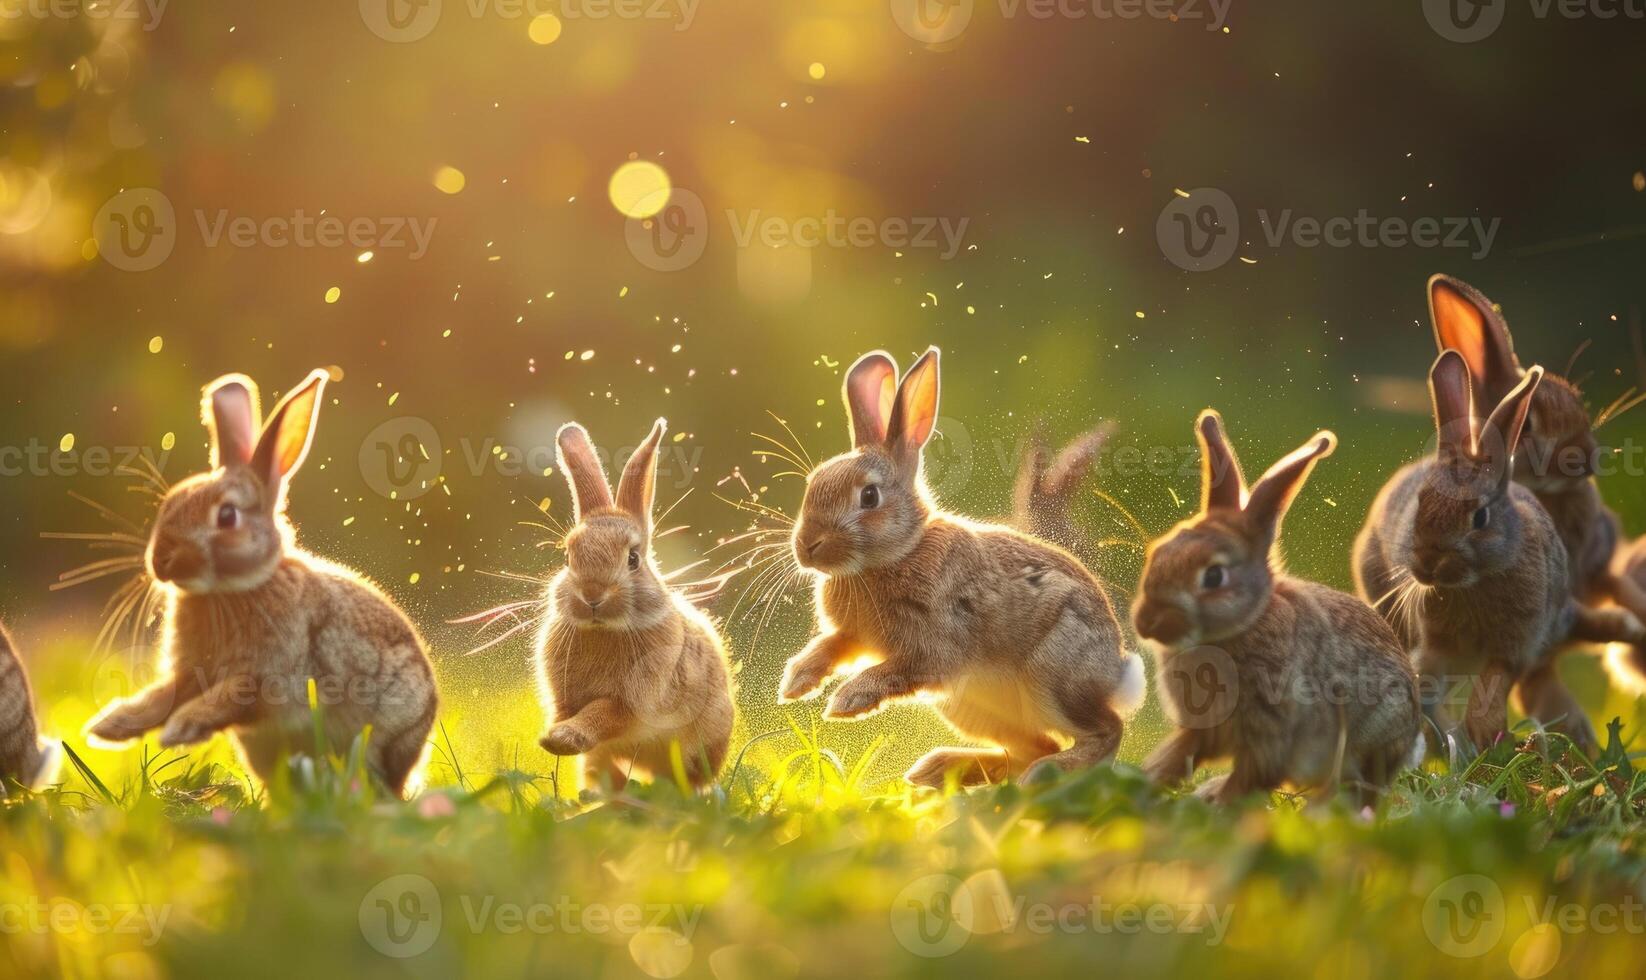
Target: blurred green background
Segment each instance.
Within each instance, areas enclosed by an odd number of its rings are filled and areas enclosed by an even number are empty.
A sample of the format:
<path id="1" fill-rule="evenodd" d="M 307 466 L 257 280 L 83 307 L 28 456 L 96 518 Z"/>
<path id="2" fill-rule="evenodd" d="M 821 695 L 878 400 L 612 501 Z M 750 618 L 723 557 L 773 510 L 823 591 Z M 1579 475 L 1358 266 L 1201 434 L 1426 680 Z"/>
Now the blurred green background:
<path id="1" fill-rule="evenodd" d="M 5 368 L 0 445 L 33 452 L 22 472 L 0 479 L 0 609 L 34 662 L 48 716 L 72 734 L 113 668 L 85 652 L 109 584 L 48 592 L 60 573 L 95 555 L 39 533 L 99 528 L 75 492 L 141 519 L 143 502 L 88 454 L 143 446 L 177 479 L 205 465 L 197 392 L 220 372 L 245 371 L 275 393 L 322 365 L 339 377 L 290 507 L 308 548 L 358 566 L 404 603 L 434 642 L 454 743 L 480 769 L 539 754 L 526 641 L 463 655 L 480 640 L 453 619 L 530 595 L 533 587 L 487 573 L 547 574 L 559 558 L 528 521 L 568 518 L 568 492 L 544 455 L 557 425 L 575 417 L 618 457 L 662 414 L 675 432 L 659 497 L 685 529 L 661 543 L 665 565 L 684 566 L 750 525 L 744 479 L 764 504 L 793 513 L 803 484 L 754 452 L 785 420 L 814 459 L 845 449 L 839 370 L 864 349 L 945 349 L 942 440 L 932 451 L 942 502 L 974 516 L 1005 514 L 1022 439 L 1038 421 L 1063 438 L 1107 417 L 1139 457 L 1107 456 L 1080 515 L 1096 538 L 1121 538 L 1099 570 L 1122 603 L 1137 579 L 1141 540 L 1185 517 L 1197 495 L 1189 420 L 1208 403 L 1222 409 L 1249 466 L 1262 466 L 1323 426 L 1344 440 L 1295 507 L 1284 542 L 1294 571 L 1348 587 L 1347 549 L 1378 486 L 1429 434 L 1421 379 L 1432 354 L 1422 284 L 1436 270 L 1473 281 L 1505 306 L 1525 358 L 1564 368 L 1572 354 L 1596 409 L 1643 381 L 1630 315 L 1646 301 L 1646 87 L 1640 83 L 1640 21 L 1541 19 L 1521 3 L 1488 40 L 1455 44 L 1430 27 L 1423 4 L 1234 3 L 1217 31 L 1205 5 L 1172 20 L 1032 16 L 1028 6 L 977 2 L 963 31 L 936 44 L 900 29 L 901 0 L 644 4 L 668 17 L 591 17 L 592 4 L 274 4 L 120 5 L 134 17 L 56 16 L 0 0 L 0 352 Z M 769 607 L 738 601 L 746 575 L 719 602 L 741 670 L 747 734 L 782 725 L 770 697 L 779 668 L 812 628 L 803 592 Z M 1273 246 L 1258 217 L 1259 214 L 1502 221 L 1491 249 Z M 894 242 L 774 250 L 736 241 L 743 223 L 827 216 L 966 223 L 958 253 Z M 652 163 L 704 203 L 701 259 L 672 272 L 644 260 L 650 229 L 619 212 L 656 210 L 609 182 L 629 162 Z M 1169 262 L 1155 228 L 1177 190 L 1220 188 L 1239 205 L 1239 259 L 1198 274 Z M 140 272 L 116 266 L 97 216 L 135 187 L 156 189 L 172 207 L 170 253 Z M 331 216 L 409 242 L 408 224 L 431 230 L 426 249 L 214 239 L 219 221 L 293 219 Z M 833 738 L 899 735 L 880 763 L 890 776 L 944 735 L 924 708 L 906 708 Z M 1609 476 L 1603 488 L 1635 533 L 1646 530 L 1646 473 Z M 1159 732 L 1152 707 L 1122 752 L 1135 760 Z M 1599 671 L 1577 664 L 1581 694 L 1602 710 Z M 1640 438 L 1638 413 L 1607 426 L 1608 443 Z M 157 230 L 127 208 L 128 233 Z"/>

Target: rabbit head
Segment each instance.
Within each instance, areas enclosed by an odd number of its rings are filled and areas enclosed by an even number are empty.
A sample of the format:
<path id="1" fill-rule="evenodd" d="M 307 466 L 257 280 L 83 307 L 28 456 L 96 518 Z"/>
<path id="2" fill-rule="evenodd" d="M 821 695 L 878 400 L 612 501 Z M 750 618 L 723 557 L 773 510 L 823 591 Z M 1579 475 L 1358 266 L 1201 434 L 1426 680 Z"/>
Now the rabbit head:
<path id="1" fill-rule="evenodd" d="M 1170 648 L 1186 648 L 1220 641 L 1245 632 L 1267 607 L 1275 584 L 1270 558 L 1284 515 L 1316 463 L 1334 451 L 1337 437 L 1325 430 L 1272 467 L 1248 490 L 1237 458 L 1226 438 L 1221 417 L 1209 408 L 1198 417 L 1195 430 L 1202 452 L 1202 505 L 1199 513 L 1150 546 L 1133 618 L 1139 636 Z"/>
<path id="2" fill-rule="evenodd" d="M 1580 391 L 1564 377 L 1547 373 L 1532 398 L 1516 459 L 1515 478 L 1538 493 L 1557 491 L 1588 479 L 1596 470 L 1598 451 L 1591 420 Z M 1495 406 L 1519 385 L 1526 375 L 1515 353 L 1506 320 L 1490 300 L 1473 287 L 1450 277 L 1436 274 L 1429 282 L 1430 311 L 1439 350 L 1456 350 L 1465 360 L 1474 382 L 1478 407 Z"/>
<path id="3" fill-rule="evenodd" d="M 658 418 L 646 440 L 633 453 L 620 477 L 615 500 L 587 431 L 575 422 L 564 425 L 557 434 L 558 459 L 574 496 L 575 525 L 565 538 L 566 570 L 555 580 L 552 598 L 557 616 L 583 629 L 641 629 L 661 621 L 671 608 L 669 596 L 652 557 L 652 507 L 659 446 L 666 431 L 666 421 Z"/>
<path id="4" fill-rule="evenodd" d="M 147 568 L 155 580 L 187 594 L 231 593 L 253 590 L 267 581 L 293 544 L 293 530 L 284 510 L 288 481 L 309 453 L 327 373 L 317 370 L 281 401 L 266 422 L 260 422 L 257 387 L 248 377 L 231 375 L 218 379 L 204 391 L 202 420 L 210 433 L 213 471 L 178 482 L 161 502 L 146 553 Z"/>
<path id="5" fill-rule="evenodd" d="M 1397 556 L 1421 585 L 1460 589 L 1474 584 L 1480 577 L 1505 571 L 1519 560 L 1522 531 L 1519 514 L 1509 497 L 1516 450 L 1535 394 L 1545 373 L 1535 365 L 1482 421 L 1476 414 L 1470 369 L 1463 354 L 1450 349 L 1439 356 L 1431 370 L 1430 381 L 1438 438 L 1436 459 L 1419 487 L 1411 539 Z"/>
<path id="6" fill-rule="evenodd" d="M 898 384 L 898 367 L 890 355 L 879 351 L 862 356 L 847 373 L 844 392 L 854 449 L 820 464 L 811 472 L 791 544 L 800 566 L 828 575 L 849 575 L 893 563 L 914 549 L 933 506 L 922 477 L 922 450 L 934 433 L 939 401 L 939 350 L 933 346 L 923 354 Z"/>

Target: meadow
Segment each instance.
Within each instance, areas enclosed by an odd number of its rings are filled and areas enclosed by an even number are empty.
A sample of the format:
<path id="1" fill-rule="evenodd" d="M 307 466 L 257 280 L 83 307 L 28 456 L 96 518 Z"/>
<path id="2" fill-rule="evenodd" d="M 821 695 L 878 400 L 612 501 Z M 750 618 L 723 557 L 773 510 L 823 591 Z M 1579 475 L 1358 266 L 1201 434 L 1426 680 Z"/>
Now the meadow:
<path id="1" fill-rule="evenodd" d="M 524 976 L 632 977 L 993 976 L 1008 972 L 1263 976 L 1304 968 L 1317 977 L 1621 974 L 1637 963 L 1646 783 L 1614 723 L 1601 759 L 1585 760 L 1561 739 L 1527 730 L 1477 759 L 1436 760 L 1401 777 L 1375 810 L 1279 794 L 1228 810 L 1149 786 L 1129 762 L 1031 785 L 919 793 L 885 776 L 882 758 L 899 733 L 835 745 L 798 709 L 785 727 L 739 739 L 721 781 L 703 797 L 664 780 L 611 798 L 573 791 L 571 765 L 555 766 L 533 745 L 508 767 L 488 767 L 441 723 L 424 793 L 409 804 L 377 797 L 353 753 L 293 769 L 271 786 L 253 787 L 220 740 L 195 753 L 97 751 L 72 738 L 61 784 L 36 795 L 15 790 L 1 811 L 0 960 L 9 975 L 124 978 L 335 975 L 371 977 Z M 50 722 L 72 731 L 60 705 Z"/>
<path id="2" fill-rule="evenodd" d="M 1594 651 L 1566 656 L 1562 673 L 1608 745 L 1594 760 L 1524 724 L 1482 757 L 1439 757 L 1400 777 L 1375 808 L 1279 795 L 1224 810 L 1144 782 L 1137 767 L 1168 729 L 1152 692 L 1111 765 L 1033 785 L 915 793 L 899 777 L 925 751 L 954 739 L 927 704 L 902 705 L 858 724 L 821 720 L 817 703 L 776 705 L 778 674 L 815 628 L 805 584 L 746 549 L 779 541 L 810 464 L 847 448 L 840 370 L 865 350 L 945 351 L 944 405 L 926 471 L 942 504 L 978 519 L 1006 515 L 1025 442 L 1038 425 L 1057 444 L 1110 420 L 1117 434 L 1075 512 L 1117 609 L 1130 604 L 1147 542 L 1193 513 L 1200 489 L 1191 420 L 1215 406 L 1250 466 L 1278 459 L 1321 427 L 1342 439 L 1291 509 L 1282 545 L 1292 573 L 1349 589 L 1349 549 L 1378 487 L 1433 436 L 1423 372 L 1435 355 L 1422 284 L 1437 271 L 1461 276 L 1504 304 L 1522 356 L 1580 381 L 1597 415 L 1646 389 L 1646 136 L 1638 19 L 1605 17 L 1604 4 L 1450 4 L 1455 15 L 1503 14 L 1491 36 L 1462 41 L 1438 19 L 1448 4 L 918 2 L 911 0 L 652 2 L 52 3 L 0 0 L 0 611 L 29 668 L 44 727 L 72 752 L 53 787 L 0 800 L 0 977 L 116 978 L 557 976 L 747 978 L 1064 975 L 1374 978 L 1637 974 L 1646 917 L 1644 703 L 1610 684 Z M 198 393 L 215 376 L 244 371 L 272 396 L 318 367 L 332 375 L 311 461 L 291 489 L 301 544 L 377 581 L 428 636 L 443 698 L 421 794 L 404 803 L 374 793 L 353 750 L 255 786 L 222 739 L 186 752 L 88 746 L 80 732 L 99 708 L 153 678 L 153 624 L 139 590 L 70 571 L 111 554 L 59 536 L 143 530 L 152 500 L 117 464 L 148 460 L 169 481 L 206 468 Z M 696 797 L 666 779 L 604 799 L 541 750 L 528 624 L 571 508 L 552 454 L 557 426 L 578 419 L 616 457 L 660 415 L 667 416 L 658 560 L 690 579 L 741 567 L 712 603 L 737 667 L 739 723 L 718 784 Z M 1631 534 L 1646 532 L 1639 408 L 1599 433 L 1616 455 L 1599 485 Z M 1204 191 L 1222 195 L 1214 262 L 1190 261 L 1184 207 Z"/>

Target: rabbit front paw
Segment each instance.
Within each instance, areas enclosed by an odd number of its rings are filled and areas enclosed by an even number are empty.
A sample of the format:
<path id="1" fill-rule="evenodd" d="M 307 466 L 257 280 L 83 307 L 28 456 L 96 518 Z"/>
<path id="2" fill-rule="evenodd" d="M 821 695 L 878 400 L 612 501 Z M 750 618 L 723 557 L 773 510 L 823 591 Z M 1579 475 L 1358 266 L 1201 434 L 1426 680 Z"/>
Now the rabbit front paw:
<path id="1" fill-rule="evenodd" d="M 557 756 L 576 756 L 584 754 L 595 745 L 594 737 L 579 727 L 569 723 L 563 723 L 553 727 L 540 739 L 540 745 L 549 752 Z"/>
<path id="2" fill-rule="evenodd" d="M 869 689 L 844 687 L 832 697 L 823 714 L 825 718 L 838 720 L 858 718 L 878 710 L 883 703 L 883 696 L 880 691 Z"/>
<path id="3" fill-rule="evenodd" d="M 798 658 L 789 662 L 781 683 L 779 700 L 784 703 L 804 700 L 814 697 L 819 693 L 826 678 L 826 670 Z"/>
<path id="4" fill-rule="evenodd" d="M 174 748 L 201 743 L 209 740 L 215 733 L 216 729 L 205 721 L 186 714 L 179 714 L 171 719 L 159 735 L 159 744 L 165 748 Z"/>
<path id="5" fill-rule="evenodd" d="M 120 701 L 111 705 L 87 726 L 85 733 L 95 740 L 112 744 L 122 743 L 138 739 L 156 726 L 156 720 L 148 716 L 152 713 L 143 710 L 143 706 L 127 701 Z"/>

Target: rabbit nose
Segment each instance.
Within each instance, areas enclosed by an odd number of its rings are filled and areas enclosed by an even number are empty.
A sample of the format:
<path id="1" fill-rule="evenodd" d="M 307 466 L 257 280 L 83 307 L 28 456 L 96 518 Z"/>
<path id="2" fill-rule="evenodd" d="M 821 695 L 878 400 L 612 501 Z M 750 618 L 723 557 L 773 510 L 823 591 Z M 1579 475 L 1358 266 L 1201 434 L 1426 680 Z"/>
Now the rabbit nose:
<path id="1" fill-rule="evenodd" d="M 597 590 L 584 590 L 580 592 L 580 597 L 591 611 L 596 611 L 610 596 L 609 590 L 601 589 Z"/>
<path id="2" fill-rule="evenodd" d="M 1419 550 L 1414 552 L 1409 568 L 1413 578 L 1421 584 L 1426 586 L 1434 584 L 1437 577 L 1437 571 L 1442 557 L 1437 553 L 1431 550 Z"/>
<path id="3" fill-rule="evenodd" d="M 150 561 L 152 574 L 160 582 L 169 583 L 197 578 L 204 569 L 204 556 L 196 546 L 170 537 L 156 539 Z"/>
<path id="4" fill-rule="evenodd" d="M 1152 602 L 1143 602 L 1134 613 L 1134 625 L 1139 635 L 1143 638 L 1170 645 L 1182 639 L 1190 631 L 1187 616 L 1175 607 Z"/>

